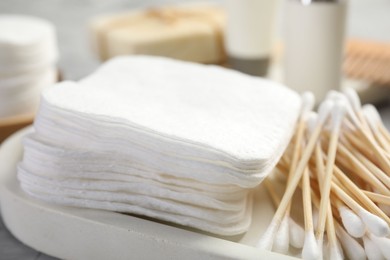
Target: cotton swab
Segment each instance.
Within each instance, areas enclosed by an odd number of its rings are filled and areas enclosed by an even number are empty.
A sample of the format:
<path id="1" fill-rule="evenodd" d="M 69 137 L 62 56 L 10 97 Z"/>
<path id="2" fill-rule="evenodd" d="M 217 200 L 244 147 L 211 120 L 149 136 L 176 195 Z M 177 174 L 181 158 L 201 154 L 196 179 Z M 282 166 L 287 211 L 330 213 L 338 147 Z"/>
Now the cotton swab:
<path id="1" fill-rule="evenodd" d="M 327 96 L 326 98 L 330 100 L 333 100 L 334 102 L 339 101 L 343 102 L 346 106 L 346 112 L 347 116 L 355 126 L 361 125 L 360 124 L 360 122 L 351 105 L 349 101 L 346 96 L 339 92 L 335 91 L 330 91 Z"/>
<path id="2" fill-rule="evenodd" d="M 296 248 L 302 248 L 304 243 L 304 239 L 305 233 L 302 227 L 298 224 L 290 217 L 288 218 L 289 230 L 288 228 L 289 234 L 289 241 L 292 246 Z M 273 186 L 271 182 L 268 178 L 264 180 L 264 184 L 266 187 L 275 207 L 275 208 L 279 206 L 280 200 L 279 196 L 277 195 Z M 275 238 L 275 242 L 277 240 L 276 236 Z"/>
<path id="3" fill-rule="evenodd" d="M 288 223 L 289 217 L 285 216 L 282 221 L 280 225 L 281 226 L 277 228 L 273 237 L 272 236 L 272 241 L 266 241 L 267 243 L 271 243 L 270 248 L 274 250 L 273 251 L 285 254 L 288 252 L 289 244 L 289 221 Z M 264 183 L 272 199 L 275 206 L 277 208 L 280 202 L 280 199 L 276 193 L 273 186 L 269 180 L 265 178 Z"/>
<path id="4" fill-rule="evenodd" d="M 327 248 L 330 250 L 329 254 L 332 259 L 343 259 L 342 251 L 337 241 L 336 233 L 334 228 L 334 224 L 332 210 L 331 205 L 329 200 L 327 203 L 326 222 L 326 226 L 328 238 L 328 244 Z M 319 142 L 318 142 L 315 149 L 315 157 L 317 173 L 317 179 L 323 184 L 325 177 L 325 167 L 323 163 L 323 157 L 321 147 Z M 317 197 L 313 193 L 313 199 L 318 208 L 321 208 L 321 203 Z M 317 237 L 317 244 L 321 247 L 323 238 L 322 236 Z M 323 191 L 323 186 L 319 186 L 321 195 L 322 197 Z M 319 228 L 318 223 L 316 228 L 317 232 Z M 322 252 L 321 248 L 320 248 L 319 252 Z"/>
<path id="5" fill-rule="evenodd" d="M 275 236 L 272 247 L 273 251 L 280 253 L 285 254 L 288 252 L 289 246 L 289 238 L 290 234 L 289 229 L 289 217 L 285 216 L 281 223 L 279 228 L 276 233 Z M 271 197 L 276 208 L 279 204 L 280 203 L 280 199 L 276 193 L 274 188 L 270 181 L 267 178 L 264 182 Z"/>
<path id="6" fill-rule="evenodd" d="M 357 126 L 357 130 L 361 132 L 363 140 L 372 150 L 375 155 L 378 159 L 381 166 L 386 172 L 390 172 L 390 163 L 389 159 L 385 156 L 376 142 L 373 138 L 372 134 L 366 122 L 364 117 L 361 112 L 361 106 L 359 98 L 357 94 L 353 89 L 349 88 L 344 91 L 344 93 L 349 101 L 354 111 L 358 116 L 360 120 L 360 124 L 356 125 Z"/>
<path id="7" fill-rule="evenodd" d="M 302 176 L 304 170 L 308 162 L 313 151 L 315 145 L 320 135 L 323 125 L 325 121 L 328 117 L 330 110 L 333 105 L 333 102 L 325 102 L 321 104 L 320 109 L 321 114 L 318 118 L 317 124 L 313 132 L 310 137 L 307 145 L 297 166 L 297 169 L 289 184 L 286 188 L 285 192 L 272 220 L 268 228 L 263 236 L 257 245 L 258 248 L 264 249 L 271 250 L 274 237 L 279 227 L 281 221 L 283 217 Z"/>
<path id="8" fill-rule="evenodd" d="M 306 232 L 305 235 L 305 240 L 302 252 L 302 257 L 304 260 L 308 259 L 312 259 L 314 260 L 319 258 L 320 256 L 319 247 L 316 240 L 315 236 L 313 232 Z"/>
<path id="9" fill-rule="evenodd" d="M 272 249 L 273 251 L 278 253 L 285 254 L 288 252 L 290 243 L 289 240 L 289 216 L 285 215 L 283 219 L 275 236 Z"/>
<path id="10" fill-rule="evenodd" d="M 287 185 L 289 185 L 289 183 L 296 169 L 298 161 L 301 155 L 301 151 L 302 141 L 304 135 L 305 127 L 305 123 L 307 119 L 308 115 L 313 108 L 315 103 L 315 98 L 313 93 L 309 92 L 304 92 L 301 97 L 302 97 L 302 107 L 301 109 L 299 122 L 295 140 L 295 146 L 294 144 L 292 159 L 290 164 L 290 168 L 288 176 L 288 181 Z M 286 210 L 285 216 L 289 216 L 291 207 L 291 200 Z"/>
<path id="11" fill-rule="evenodd" d="M 331 119 L 331 132 L 330 143 L 328 149 L 327 162 L 325 168 L 325 174 L 323 178 L 323 184 L 321 190 L 321 198 L 319 210 L 319 219 L 318 226 L 316 230 L 316 237 L 317 241 L 322 241 L 323 236 L 326 222 L 327 210 L 331 211 L 331 207 L 328 207 L 329 200 L 331 187 L 331 182 L 333 174 L 333 168 L 335 160 L 339 135 L 341 124 L 345 114 L 345 105 L 341 102 L 337 101 L 332 110 Z M 333 252 L 338 251 L 333 248 L 330 250 Z M 336 245 L 332 245 L 333 247 Z"/>
<path id="12" fill-rule="evenodd" d="M 337 221 L 335 221 L 335 225 L 337 236 L 339 237 L 339 241 L 340 241 L 346 254 L 349 259 L 360 260 L 365 260 L 366 258 L 366 254 L 363 247 L 345 231 Z"/>
<path id="13" fill-rule="evenodd" d="M 385 258 L 382 253 L 378 246 L 377 247 L 376 243 L 366 236 L 363 237 L 364 248 L 368 259 L 371 260 L 385 260 Z"/>
<path id="14" fill-rule="evenodd" d="M 364 125 L 366 128 L 367 126 L 367 125 L 361 112 L 361 102 L 359 97 L 357 93 L 354 89 L 349 87 L 344 89 L 343 92 L 345 96 L 348 100 L 353 110 L 357 116 Z"/>
<path id="15" fill-rule="evenodd" d="M 295 248 L 302 248 L 304 244 L 305 236 L 305 232 L 303 228 L 298 224 L 290 217 L 289 220 L 289 232 L 290 238 L 289 240 L 291 245 Z"/>

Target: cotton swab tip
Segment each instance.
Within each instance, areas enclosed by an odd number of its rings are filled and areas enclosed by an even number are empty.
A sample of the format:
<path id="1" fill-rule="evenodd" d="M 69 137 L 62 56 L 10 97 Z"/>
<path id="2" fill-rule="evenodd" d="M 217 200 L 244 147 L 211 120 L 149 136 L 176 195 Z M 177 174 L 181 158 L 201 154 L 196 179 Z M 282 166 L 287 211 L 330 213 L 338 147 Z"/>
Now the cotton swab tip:
<path id="1" fill-rule="evenodd" d="M 318 114 L 315 112 L 311 111 L 307 114 L 306 118 L 306 122 L 308 133 L 312 133 L 314 130 L 317 124 L 318 118 Z"/>
<path id="2" fill-rule="evenodd" d="M 319 248 L 313 232 L 307 232 L 305 236 L 304 246 L 303 247 L 302 254 L 302 258 L 305 260 L 315 260 L 319 259 L 320 255 Z"/>
<path id="3" fill-rule="evenodd" d="M 271 251 L 273 244 L 274 239 L 278 230 L 279 225 L 278 221 L 274 220 L 270 223 L 270 224 L 265 232 L 262 236 L 258 243 L 257 243 L 256 247 L 260 249 Z"/>
<path id="4" fill-rule="evenodd" d="M 301 96 L 302 104 L 301 111 L 301 115 L 304 115 L 310 111 L 313 110 L 315 102 L 315 98 L 313 93 L 311 92 L 304 92 Z"/>
<path id="5" fill-rule="evenodd" d="M 334 102 L 334 105 L 331 112 L 331 119 L 332 117 L 331 123 L 331 127 L 332 129 L 339 128 L 344 117 L 346 112 L 346 103 L 340 100 L 338 100 Z"/>
<path id="6" fill-rule="evenodd" d="M 323 124 L 328 117 L 334 105 L 334 101 L 330 100 L 326 100 L 320 104 L 318 111 L 318 117 L 317 124 Z"/>
<path id="7" fill-rule="evenodd" d="M 390 232 L 390 230 L 388 224 L 381 218 L 363 209 L 361 210 L 360 210 L 358 215 L 359 215 L 369 231 L 370 231 L 375 235 L 381 237 L 387 236 Z"/>
<path id="8" fill-rule="evenodd" d="M 381 117 L 378 111 L 374 106 L 370 104 L 367 104 L 363 106 L 363 112 L 365 116 L 365 117 L 369 122 L 370 123 L 375 127 L 382 121 L 381 118 Z"/>
<path id="9" fill-rule="evenodd" d="M 348 208 L 344 206 L 339 206 L 339 211 L 343 225 L 349 234 L 354 237 L 359 238 L 363 236 L 365 232 L 365 225 L 360 217 L 353 212 L 353 211 Z"/>
<path id="10" fill-rule="evenodd" d="M 305 236 L 305 232 L 303 228 L 293 220 L 294 219 L 289 218 L 289 233 L 290 237 L 289 239 L 291 246 L 295 247 L 296 248 L 302 248 L 304 244 Z"/>
<path id="11" fill-rule="evenodd" d="M 274 240 L 272 249 L 273 249 L 274 252 L 279 252 L 277 253 L 285 254 L 288 252 L 289 246 L 289 217 L 285 216 L 282 221 L 279 228 Z"/>
<path id="12" fill-rule="evenodd" d="M 355 112 L 356 112 L 360 111 L 361 107 L 361 102 L 359 97 L 356 91 L 352 88 L 348 87 L 343 90 L 343 92 L 346 96 L 352 107 Z"/>

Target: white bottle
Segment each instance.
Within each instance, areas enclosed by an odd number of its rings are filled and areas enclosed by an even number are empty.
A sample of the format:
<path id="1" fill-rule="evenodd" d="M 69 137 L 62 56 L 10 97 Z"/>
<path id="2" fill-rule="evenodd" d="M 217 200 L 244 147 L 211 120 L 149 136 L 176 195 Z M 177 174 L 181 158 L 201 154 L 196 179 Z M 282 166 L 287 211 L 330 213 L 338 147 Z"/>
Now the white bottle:
<path id="1" fill-rule="evenodd" d="M 226 4 L 227 14 L 227 26 L 225 36 L 225 43 L 229 61 L 229 65 L 233 68 L 248 74 L 260 76 L 266 75 L 270 59 L 272 48 L 272 41 L 274 36 L 276 16 L 279 4 L 279 0 L 227 0 Z"/>
<path id="2" fill-rule="evenodd" d="M 287 0 L 284 21 L 284 31 L 285 35 L 284 50 L 284 83 L 288 86 L 300 92 L 311 91 L 315 94 L 317 102 L 321 102 L 328 91 L 332 89 L 339 90 L 341 85 L 342 69 L 347 1 L 345 0 L 322 1 L 308 0 Z"/>

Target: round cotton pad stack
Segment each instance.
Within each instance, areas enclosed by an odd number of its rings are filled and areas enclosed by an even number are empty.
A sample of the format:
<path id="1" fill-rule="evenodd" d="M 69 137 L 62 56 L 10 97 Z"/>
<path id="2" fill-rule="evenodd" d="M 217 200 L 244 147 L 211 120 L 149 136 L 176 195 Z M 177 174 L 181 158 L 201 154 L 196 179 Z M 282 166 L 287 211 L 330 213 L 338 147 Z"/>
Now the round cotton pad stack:
<path id="1" fill-rule="evenodd" d="M 37 107 L 41 91 L 45 87 L 55 82 L 57 77 L 55 66 L 58 54 L 54 26 L 49 22 L 38 18 L 18 15 L 0 15 L 0 117 L 5 117 L 28 112 Z"/>
<path id="2" fill-rule="evenodd" d="M 104 209 L 143 215 L 180 224 L 223 235 L 232 235 L 245 232 L 251 221 L 252 202 L 251 191 L 269 174 L 290 141 L 300 109 L 300 96 L 282 85 L 215 66 L 195 64 L 154 57 L 134 56 L 116 58 L 106 63 L 92 75 L 78 82 L 62 82 L 44 92 L 39 111 L 34 124 L 36 130 L 24 139 L 24 157 L 19 166 L 18 175 L 22 188 L 31 196 L 51 202 L 74 206 Z"/>

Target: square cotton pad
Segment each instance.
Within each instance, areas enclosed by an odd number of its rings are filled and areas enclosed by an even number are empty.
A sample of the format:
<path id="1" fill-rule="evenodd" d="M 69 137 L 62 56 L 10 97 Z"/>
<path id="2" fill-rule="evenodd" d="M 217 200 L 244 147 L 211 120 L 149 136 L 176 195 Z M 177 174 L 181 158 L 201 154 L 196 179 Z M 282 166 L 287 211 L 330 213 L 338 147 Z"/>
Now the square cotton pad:
<path id="1" fill-rule="evenodd" d="M 24 144 L 24 157 L 19 166 L 18 175 L 24 190 L 34 197 L 61 204 L 126 212 L 157 218 L 223 235 L 232 235 L 244 232 L 250 224 L 252 207 L 251 192 L 270 172 L 284 151 L 292 135 L 300 108 L 300 97 L 294 92 L 279 84 L 219 67 L 182 62 L 164 58 L 141 56 L 116 58 L 106 63 L 94 73 L 81 81 L 60 83 L 44 92 L 37 118 L 34 124 L 35 132 L 26 137 Z"/>

